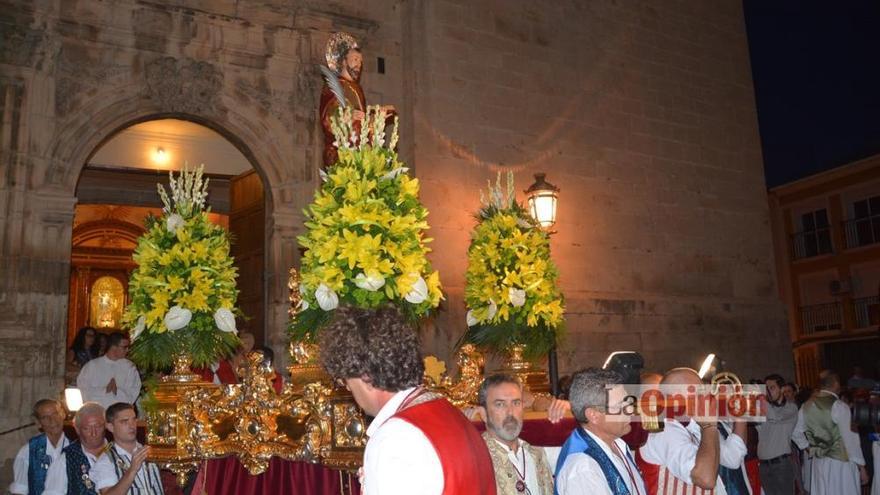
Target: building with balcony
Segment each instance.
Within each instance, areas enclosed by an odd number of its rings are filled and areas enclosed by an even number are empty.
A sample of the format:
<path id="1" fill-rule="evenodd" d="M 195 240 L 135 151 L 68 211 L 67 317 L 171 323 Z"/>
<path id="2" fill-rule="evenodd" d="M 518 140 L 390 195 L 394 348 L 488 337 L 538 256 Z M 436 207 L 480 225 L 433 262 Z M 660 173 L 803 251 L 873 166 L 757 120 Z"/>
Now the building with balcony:
<path id="1" fill-rule="evenodd" d="M 789 325 L 798 383 L 815 385 L 820 370 L 826 368 L 836 369 L 845 378 L 853 366 L 861 366 L 876 378 L 880 367 L 880 305 L 877 300 L 880 289 L 880 154 L 774 188 L 768 192 L 780 295 L 787 306 Z"/>

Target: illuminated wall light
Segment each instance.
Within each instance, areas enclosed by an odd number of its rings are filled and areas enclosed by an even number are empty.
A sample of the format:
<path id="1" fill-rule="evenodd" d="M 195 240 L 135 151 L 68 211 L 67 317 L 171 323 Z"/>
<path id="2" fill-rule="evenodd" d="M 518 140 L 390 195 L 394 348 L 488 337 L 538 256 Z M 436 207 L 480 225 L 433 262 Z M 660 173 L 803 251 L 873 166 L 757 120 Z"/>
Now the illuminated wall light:
<path id="1" fill-rule="evenodd" d="M 68 411 L 74 412 L 78 411 L 83 405 L 83 400 L 81 392 L 78 388 L 73 387 L 65 389 L 65 400 Z"/>
<path id="2" fill-rule="evenodd" d="M 527 196 L 530 214 L 539 224 L 543 229 L 550 230 L 556 222 L 556 216 L 559 188 L 545 181 L 545 173 L 539 173 L 534 175 L 536 180 L 525 192 Z"/>
<path id="3" fill-rule="evenodd" d="M 168 153 L 161 147 L 157 147 L 153 154 L 153 158 L 154 162 L 158 164 L 163 165 L 167 163 L 169 159 Z"/>

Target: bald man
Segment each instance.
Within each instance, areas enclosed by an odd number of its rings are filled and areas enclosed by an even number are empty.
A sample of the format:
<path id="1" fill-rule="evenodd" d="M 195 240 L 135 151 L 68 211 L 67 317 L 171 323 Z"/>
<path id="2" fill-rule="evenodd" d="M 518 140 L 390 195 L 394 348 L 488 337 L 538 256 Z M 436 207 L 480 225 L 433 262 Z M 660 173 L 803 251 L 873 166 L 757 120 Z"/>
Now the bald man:
<path id="1" fill-rule="evenodd" d="M 709 494 L 714 490 L 714 495 L 752 495 L 743 464 L 747 450 L 745 442 L 747 427 L 746 422 L 736 422 L 732 428 L 715 421 L 695 421 L 685 414 L 678 417 L 666 419 L 663 431 L 650 434 L 646 443 L 639 451 L 639 459 L 649 494 L 669 495 L 682 493 L 695 494 Z M 703 384 L 697 372 L 689 368 L 675 368 L 666 373 L 660 383 L 661 386 L 697 386 Z"/>

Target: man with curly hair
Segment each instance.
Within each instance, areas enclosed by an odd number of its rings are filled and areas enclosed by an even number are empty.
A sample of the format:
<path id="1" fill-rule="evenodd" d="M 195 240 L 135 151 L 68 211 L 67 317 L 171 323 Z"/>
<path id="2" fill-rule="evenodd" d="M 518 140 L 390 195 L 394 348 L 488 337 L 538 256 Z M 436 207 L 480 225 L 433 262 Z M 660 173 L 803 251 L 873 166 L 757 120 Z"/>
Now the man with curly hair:
<path id="1" fill-rule="evenodd" d="M 496 493 L 492 463 L 485 443 L 471 423 L 443 397 L 427 391 L 421 386 L 424 369 L 418 337 L 396 308 L 386 307 L 371 310 L 340 306 L 331 324 L 320 332 L 321 363 L 330 375 L 344 382 L 366 414 L 375 417 L 366 432 L 369 438 L 364 454 L 363 491 L 364 495 L 440 495 L 463 494 L 492 495 Z"/>

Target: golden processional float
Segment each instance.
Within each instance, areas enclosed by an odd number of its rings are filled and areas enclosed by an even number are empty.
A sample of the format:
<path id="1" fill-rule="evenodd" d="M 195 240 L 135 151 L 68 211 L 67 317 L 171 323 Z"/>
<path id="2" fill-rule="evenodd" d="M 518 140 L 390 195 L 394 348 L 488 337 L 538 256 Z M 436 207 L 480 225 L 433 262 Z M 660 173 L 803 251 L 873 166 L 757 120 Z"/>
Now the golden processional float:
<path id="1" fill-rule="evenodd" d="M 317 331 L 330 320 L 339 302 L 370 307 L 392 303 L 419 319 L 438 307 L 442 296 L 438 275 L 427 259 L 427 210 L 418 199 L 419 183 L 397 157 L 397 117 L 386 140 L 387 107 L 367 107 L 364 120 L 356 123 L 340 92 L 335 91 L 341 109 L 330 119 L 339 157 L 333 166 L 321 172 L 322 184 L 306 214 L 306 233 L 298 239 L 305 251 L 298 271 L 291 268 L 288 282 L 290 305 L 290 380 L 278 394 L 271 385 L 275 372 L 253 353 L 239 365 L 240 384 L 222 386 L 206 383 L 190 367 L 207 367 L 239 345 L 235 323 L 237 291 L 227 232 L 207 221 L 205 203 L 208 187 L 201 168 L 170 177 L 171 196 L 159 185 L 164 217 L 150 219 L 133 257 L 139 266 L 132 274 L 124 320 L 132 335 L 131 357 L 142 370 L 174 369 L 152 391 L 146 413 L 151 460 L 175 473 L 181 486 L 203 460 L 235 455 L 252 475 L 265 472 L 271 457 L 322 464 L 332 468 L 354 470 L 361 464 L 367 421 L 348 391 L 337 386 L 318 364 Z M 546 371 L 529 363 L 555 345 L 562 328 L 563 300 L 557 286 L 558 272 L 549 255 L 549 234 L 539 214 L 551 211 L 554 217 L 557 189 L 541 180 L 528 191 L 530 212 L 516 202 L 511 174 L 503 191 L 500 176 L 483 201 L 468 252 L 465 298 L 468 330 L 457 346 L 458 379 L 447 376 L 445 363 L 432 357 L 426 358 L 425 387 L 444 395 L 458 408 L 474 404 L 483 378 L 484 358 L 478 347 L 509 355 L 502 371 L 517 375 L 532 393 L 549 397 Z M 334 75 L 325 71 L 329 87 Z M 335 41 L 351 42 L 343 36 Z"/>

